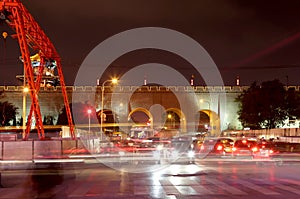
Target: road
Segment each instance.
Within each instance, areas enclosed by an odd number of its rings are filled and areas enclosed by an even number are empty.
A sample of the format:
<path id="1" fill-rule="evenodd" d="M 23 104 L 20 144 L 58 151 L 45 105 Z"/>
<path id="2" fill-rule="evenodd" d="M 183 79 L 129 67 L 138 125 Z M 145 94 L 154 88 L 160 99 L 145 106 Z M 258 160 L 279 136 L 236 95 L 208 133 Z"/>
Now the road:
<path id="1" fill-rule="evenodd" d="M 197 159 L 195 164 L 183 162 L 174 162 L 161 169 L 153 170 L 149 172 L 129 172 L 113 169 L 100 162 L 67 164 L 40 164 L 34 168 L 8 170 L 2 171 L 2 184 L 3 188 L 0 188 L 0 198 L 20 198 L 24 199 L 39 198 L 48 198 L 59 199 L 68 198 L 72 199 L 117 198 L 137 198 L 142 199 L 146 198 L 187 199 L 199 198 L 210 199 L 221 199 L 250 198 L 261 199 L 270 198 L 279 199 L 283 198 L 288 199 L 300 198 L 300 162 L 280 160 L 272 161 L 257 161 L 246 159 Z"/>

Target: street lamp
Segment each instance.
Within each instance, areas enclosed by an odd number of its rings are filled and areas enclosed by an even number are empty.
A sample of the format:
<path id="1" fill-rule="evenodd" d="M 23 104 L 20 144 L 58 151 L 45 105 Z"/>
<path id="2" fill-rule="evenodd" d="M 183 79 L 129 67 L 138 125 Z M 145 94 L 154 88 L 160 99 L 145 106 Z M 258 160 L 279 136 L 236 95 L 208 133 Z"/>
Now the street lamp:
<path id="1" fill-rule="evenodd" d="M 87 110 L 88 116 L 88 130 L 90 136 L 90 130 L 91 120 L 91 116 L 92 110 L 90 109 Z"/>
<path id="2" fill-rule="evenodd" d="M 101 86 L 102 91 L 101 96 L 101 107 L 100 122 L 101 139 L 102 141 L 103 128 L 103 124 L 104 108 L 104 92 L 105 88 L 104 87 L 106 83 L 111 82 L 112 84 L 116 84 L 118 83 L 118 79 L 114 78 L 113 79 L 107 80 L 102 83 L 102 88 Z"/>
<path id="3" fill-rule="evenodd" d="M 24 139 L 26 135 L 25 136 L 26 126 L 26 96 L 29 91 L 29 88 L 25 86 L 23 88 L 23 108 L 22 112 L 23 126 L 22 124 L 23 129 L 23 133 L 22 138 Z"/>

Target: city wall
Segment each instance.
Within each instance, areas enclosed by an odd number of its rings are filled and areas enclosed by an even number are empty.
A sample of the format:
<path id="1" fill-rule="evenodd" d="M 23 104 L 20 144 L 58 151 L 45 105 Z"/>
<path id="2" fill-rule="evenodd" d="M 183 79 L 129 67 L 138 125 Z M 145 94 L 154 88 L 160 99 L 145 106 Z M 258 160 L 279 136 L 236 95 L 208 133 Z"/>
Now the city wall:
<path id="1" fill-rule="evenodd" d="M 214 86 L 210 87 L 202 86 L 165 86 L 124 86 L 106 87 L 102 88 L 101 86 L 67 86 L 66 88 L 69 101 L 74 103 L 79 102 L 88 104 L 93 103 L 97 110 L 101 110 L 101 93 L 103 88 L 105 92 L 104 108 L 109 109 L 115 109 L 118 104 L 123 106 L 118 108 L 119 114 L 121 117 L 128 118 L 130 111 L 140 108 L 148 110 L 155 104 L 162 104 L 167 108 L 176 107 L 176 102 L 177 102 L 171 94 L 172 93 L 185 96 L 182 101 L 185 103 L 190 103 L 186 96 L 191 93 L 195 94 L 197 96 L 192 100 L 196 101 L 194 110 L 189 110 L 185 114 L 187 115 L 191 113 L 191 117 L 186 119 L 192 119 L 197 112 L 201 110 L 205 111 L 211 116 L 215 126 L 220 131 L 228 129 L 241 129 L 242 127 L 238 119 L 237 110 L 238 112 L 238 105 L 235 101 L 236 97 L 249 87 L 243 86 Z M 60 86 L 51 88 L 42 87 L 38 95 L 42 116 L 53 116 L 55 125 L 58 116 L 64 105 L 64 103 L 61 88 Z M 8 101 L 18 108 L 18 114 L 16 119 L 20 120 L 22 116 L 23 98 L 23 86 L 0 86 L 1 101 Z M 26 116 L 29 113 L 31 102 L 30 98 L 27 93 L 26 100 Z M 226 99 L 225 104 L 220 104 L 220 94 L 225 94 Z M 119 101 L 112 105 L 112 93 Z M 208 103 L 204 104 L 199 103 L 200 99 L 205 99 Z M 294 86 L 297 92 L 300 90 L 300 86 Z M 221 122 L 220 117 L 222 120 L 222 124 L 217 124 Z M 130 99 L 129 103 L 125 99 Z M 186 120 L 187 126 L 189 121 Z M 219 107 L 223 105 L 227 107 Z M 125 104 L 121 101 L 124 100 Z"/>

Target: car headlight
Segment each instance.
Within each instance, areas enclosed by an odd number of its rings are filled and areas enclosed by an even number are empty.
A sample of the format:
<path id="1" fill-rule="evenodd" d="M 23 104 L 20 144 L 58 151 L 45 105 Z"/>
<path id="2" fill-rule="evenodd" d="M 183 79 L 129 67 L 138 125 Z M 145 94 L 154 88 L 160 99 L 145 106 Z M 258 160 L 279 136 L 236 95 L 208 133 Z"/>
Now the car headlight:
<path id="1" fill-rule="evenodd" d="M 193 158 L 195 156 L 195 152 L 193 151 L 189 151 L 188 153 L 188 157 L 191 158 Z"/>
<path id="2" fill-rule="evenodd" d="M 159 145 L 155 148 L 158 150 L 162 150 L 163 149 L 163 145 Z"/>

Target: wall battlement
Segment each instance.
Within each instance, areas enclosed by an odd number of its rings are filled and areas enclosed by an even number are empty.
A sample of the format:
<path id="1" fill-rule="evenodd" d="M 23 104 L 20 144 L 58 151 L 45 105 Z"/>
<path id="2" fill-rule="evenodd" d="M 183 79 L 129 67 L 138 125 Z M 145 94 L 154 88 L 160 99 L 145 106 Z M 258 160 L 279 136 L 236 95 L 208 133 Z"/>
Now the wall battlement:
<path id="1" fill-rule="evenodd" d="M 178 91 L 184 91 L 205 92 L 224 92 L 228 93 L 235 92 L 233 93 L 240 92 L 241 92 L 249 88 L 249 86 L 115 86 L 115 90 L 117 91 L 124 92 L 131 92 L 136 90 L 143 91 L 167 91 L 171 90 Z M 67 91 L 95 91 L 99 88 L 101 88 L 101 86 L 66 86 Z M 11 92 L 9 91 L 14 92 L 18 91 L 22 92 L 23 86 L 0 86 L 0 91 Z M 40 88 L 40 92 L 47 91 L 61 91 L 61 87 L 57 85 L 57 87 L 48 88 L 44 87 Z M 286 88 L 286 89 L 290 88 L 294 88 L 296 91 L 300 91 L 300 86 L 289 86 L 284 88 Z"/>
<path id="2" fill-rule="evenodd" d="M 183 91 L 206 92 L 210 91 L 215 92 L 241 92 L 246 89 L 250 87 L 247 86 L 115 86 L 116 91 L 129 91 L 129 92 L 137 90 L 150 91 L 164 91 L 168 90 Z M 98 90 L 96 89 L 102 87 L 100 86 L 66 86 L 67 91 L 95 91 Z M 0 86 L 0 91 L 3 91 L 7 92 L 11 91 L 14 92 L 18 91 L 22 92 L 23 86 Z M 48 88 L 44 87 L 40 88 L 40 92 L 47 91 L 61 91 L 61 87 L 57 85 L 57 87 Z M 300 86 L 295 86 L 296 90 L 300 90 L 299 89 Z"/>

